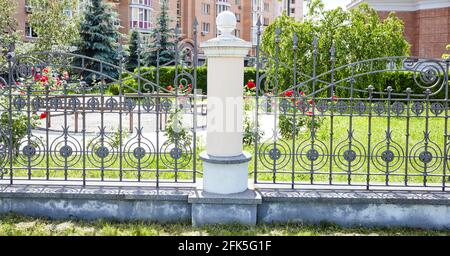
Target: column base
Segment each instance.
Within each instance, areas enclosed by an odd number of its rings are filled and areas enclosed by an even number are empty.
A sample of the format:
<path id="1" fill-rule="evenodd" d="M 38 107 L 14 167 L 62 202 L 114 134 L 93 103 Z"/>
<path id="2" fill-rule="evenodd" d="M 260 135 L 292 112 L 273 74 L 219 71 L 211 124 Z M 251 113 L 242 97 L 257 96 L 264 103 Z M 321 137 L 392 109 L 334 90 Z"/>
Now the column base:
<path id="1" fill-rule="evenodd" d="M 203 190 L 208 193 L 225 194 L 231 194 L 245 192 L 248 188 L 248 163 L 251 159 L 251 154 L 244 152 L 242 155 L 233 157 L 216 157 L 208 155 L 206 152 L 202 152 L 199 157 L 203 162 Z"/>
<path id="2" fill-rule="evenodd" d="M 241 193 L 226 195 L 221 195 L 200 191 L 197 193 L 193 194 L 188 197 L 188 201 L 192 207 L 192 226 L 199 226 L 211 224 L 232 224 L 255 225 L 257 221 L 257 205 L 263 203 L 260 194 L 252 190 L 247 190 Z"/>

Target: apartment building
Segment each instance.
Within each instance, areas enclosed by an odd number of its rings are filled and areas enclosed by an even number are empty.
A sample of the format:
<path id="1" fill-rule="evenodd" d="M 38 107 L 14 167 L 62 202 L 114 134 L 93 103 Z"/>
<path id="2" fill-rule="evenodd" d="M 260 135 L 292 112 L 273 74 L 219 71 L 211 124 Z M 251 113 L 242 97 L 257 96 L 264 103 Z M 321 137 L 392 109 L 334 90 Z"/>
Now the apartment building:
<path id="1" fill-rule="evenodd" d="M 256 44 L 256 25 L 259 17 L 263 28 L 267 26 L 278 16 L 284 13 L 296 17 L 300 20 L 303 15 L 303 0 L 168 0 L 169 14 L 172 20 L 172 26 L 179 25 L 181 37 L 181 43 L 186 47 L 193 47 L 194 43 L 193 32 L 193 26 L 195 18 L 197 18 L 198 24 L 197 42 L 201 43 L 217 36 L 218 34 L 215 21 L 217 15 L 223 11 L 230 11 L 236 14 L 237 20 L 237 27 L 235 31 L 236 36 Z M 130 30 L 135 29 L 139 30 L 144 36 L 150 32 L 155 26 L 161 7 L 160 0 L 104 0 L 113 4 L 113 8 L 118 14 L 120 25 L 120 32 L 125 35 L 129 34 Z M 27 15 L 32 12 L 32 8 L 27 4 L 27 0 L 19 0 L 17 17 L 19 24 L 19 29 L 24 32 L 23 36 L 24 40 L 32 40 L 37 36 L 27 22 Z M 79 10 L 82 10 L 83 6 L 88 0 L 80 0 Z"/>
<path id="2" fill-rule="evenodd" d="M 445 46 L 450 43 L 450 0 L 354 0 L 346 7 L 350 9 L 354 8 L 363 2 L 365 2 L 378 11 L 380 17 L 385 18 L 391 12 L 395 12 L 398 17 L 403 20 L 405 27 L 405 37 L 411 45 L 411 55 L 426 58 L 440 58 L 445 51 Z"/>

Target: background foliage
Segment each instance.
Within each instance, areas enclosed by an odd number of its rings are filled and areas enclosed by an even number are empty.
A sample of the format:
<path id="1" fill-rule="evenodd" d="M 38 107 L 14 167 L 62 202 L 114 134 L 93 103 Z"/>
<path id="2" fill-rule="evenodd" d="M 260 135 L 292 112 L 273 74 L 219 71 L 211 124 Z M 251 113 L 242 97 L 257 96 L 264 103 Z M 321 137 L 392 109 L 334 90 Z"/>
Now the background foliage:
<path id="1" fill-rule="evenodd" d="M 299 75 L 296 84 L 307 80 L 307 75 L 313 74 L 313 40 L 317 37 L 318 50 L 316 75 L 331 70 L 331 57 L 330 48 L 334 45 L 336 67 L 362 60 L 381 57 L 394 56 L 408 56 L 410 47 L 404 36 L 404 29 L 403 22 L 392 13 L 384 20 L 380 20 L 377 12 L 366 4 L 362 4 L 357 8 L 347 11 L 338 8 L 333 10 L 325 10 L 321 0 L 312 0 L 308 5 L 308 14 L 303 22 L 297 22 L 292 18 L 283 15 L 265 29 L 262 39 L 262 50 L 271 57 L 268 62 L 271 67 L 269 72 L 274 73 L 274 59 L 277 44 L 279 47 L 279 61 L 292 68 L 294 63 L 293 52 L 294 33 L 298 36 L 298 51 L 297 68 L 306 75 Z M 278 75 L 280 91 L 294 86 L 293 71 L 281 65 Z M 365 89 L 368 85 L 373 84 L 377 90 L 384 90 L 384 85 L 382 75 L 376 75 L 361 80 L 358 86 Z M 346 69 L 336 74 L 336 81 L 349 76 L 350 71 Z M 276 43 L 276 28 L 280 29 L 279 44 Z"/>
<path id="2" fill-rule="evenodd" d="M 33 51 L 46 51 L 57 50 L 67 50 L 79 40 L 79 35 L 80 17 L 77 11 L 78 0 L 29 0 L 29 5 L 32 6 L 32 12 L 29 16 L 29 23 L 38 36 L 33 45 Z"/>

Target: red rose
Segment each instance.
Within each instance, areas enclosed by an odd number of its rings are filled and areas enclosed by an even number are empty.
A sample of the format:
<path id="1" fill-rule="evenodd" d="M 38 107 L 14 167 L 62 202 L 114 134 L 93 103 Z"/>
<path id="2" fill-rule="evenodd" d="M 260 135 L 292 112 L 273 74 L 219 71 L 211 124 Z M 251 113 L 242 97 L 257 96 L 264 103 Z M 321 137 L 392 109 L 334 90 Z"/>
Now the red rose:
<path id="1" fill-rule="evenodd" d="M 48 73 L 49 72 L 48 68 L 44 68 L 43 71 L 44 73 Z"/>
<path id="2" fill-rule="evenodd" d="M 181 89 L 183 89 L 184 87 L 181 83 L 179 87 Z"/>
<path id="3" fill-rule="evenodd" d="M 309 99 L 311 100 L 308 100 L 308 102 L 310 105 L 314 105 L 314 103 L 313 99 Z"/>
<path id="4" fill-rule="evenodd" d="M 48 77 L 46 76 L 42 76 L 40 80 L 40 81 L 45 83 L 46 82 L 48 81 Z"/>
<path id="5" fill-rule="evenodd" d="M 285 95 L 287 97 L 291 97 L 294 93 L 294 91 L 292 90 L 285 92 L 284 96 Z"/>
<path id="6" fill-rule="evenodd" d="M 338 97 L 334 95 L 332 98 L 333 101 L 338 101 Z"/>
<path id="7" fill-rule="evenodd" d="M 188 84 L 188 87 L 191 88 L 192 88 L 192 84 Z"/>
<path id="8" fill-rule="evenodd" d="M 313 112 L 311 111 L 309 111 L 305 114 L 308 116 L 313 116 Z"/>
<path id="9" fill-rule="evenodd" d="M 36 74 L 35 79 L 34 77 L 35 81 L 37 81 L 41 79 L 41 75 L 40 74 Z"/>
<path id="10" fill-rule="evenodd" d="M 47 115 L 45 112 L 40 114 L 40 119 L 44 119 L 48 116 Z"/>
<path id="11" fill-rule="evenodd" d="M 302 90 L 300 93 L 301 96 L 305 96 L 305 94 Z"/>
<path id="12" fill-rule="evenodd" d="M 165 88 L 169 91 L 172 91 L 173 89 L 174 88 L 170 85 Z"/>
<path id="13" fill-rule="evenodd" d="M 256 85 L 253 80 L 249 80 L 247 83 L 247 87 L 248 89 L 252 89 L 256 87 Z"/>

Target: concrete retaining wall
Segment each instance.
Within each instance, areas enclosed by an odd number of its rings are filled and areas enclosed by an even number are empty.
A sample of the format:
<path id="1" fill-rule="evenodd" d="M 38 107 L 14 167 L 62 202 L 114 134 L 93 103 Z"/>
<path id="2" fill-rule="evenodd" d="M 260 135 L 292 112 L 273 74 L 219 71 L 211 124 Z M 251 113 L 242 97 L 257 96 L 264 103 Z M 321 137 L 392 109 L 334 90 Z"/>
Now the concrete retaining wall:
<path id="1" fill-rule="evenodd" d="M 200 197 L 201 192 L 194 188 L 171 189 L 95 187 L 40 186 L 0 185 L 0 213 L 12 212 L 25 215 L 63 219 L 71 218 L 92 220 L 101 218 L 123 220 L 144 220 L 162 222 L 179 222 L 192 221 L 194 225 L 213 222 L 212 217 L 219 220 L 244 219 L 247 224 L 252 222 L 248 217 L 256 218 L 254 223 L 276 223 L 295 222 L 316 223 L 324 221 L 336 223 L 345 226 L 397 226 L 439 229 L 450 229 L 450 193 L 437 192 L 367 191 L 358 192 L 354 191 L 284 190 L 262 189 L 256 191 L 256 195 L 245 201 L 238 197 L 230 197 L 221 199 Z M 226 207 L 220 211 L 200 211 L 204 209 L 215 208 L 223 203 Z M 229 216 L 244 211 L 247 216 Z M 222 211 L 226 208 L 235 209 L 233 213 L 229 211 Z M 205 203 L 216 204 L 205 207 Z"/>

